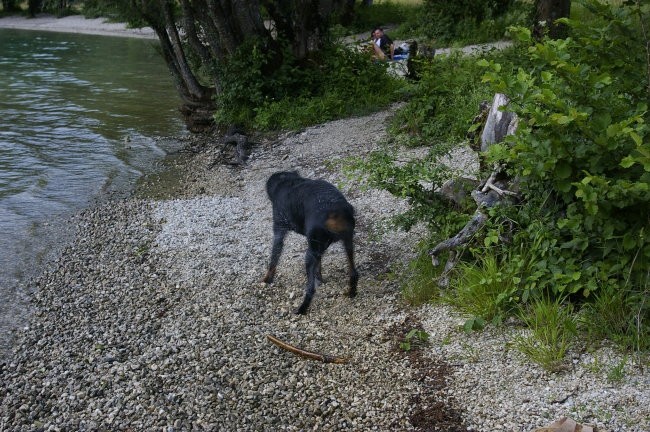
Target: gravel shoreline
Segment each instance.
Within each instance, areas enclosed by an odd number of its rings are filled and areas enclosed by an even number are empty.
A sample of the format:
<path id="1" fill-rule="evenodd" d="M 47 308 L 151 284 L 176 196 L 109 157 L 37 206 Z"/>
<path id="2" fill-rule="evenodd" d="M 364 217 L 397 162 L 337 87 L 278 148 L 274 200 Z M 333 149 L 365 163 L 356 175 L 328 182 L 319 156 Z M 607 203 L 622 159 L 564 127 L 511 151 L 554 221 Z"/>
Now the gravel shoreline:
<path id="1" fill-rule="evenodd" d="M 59 18 L 55 16 L 46 14 L 38 14 L 35 18 L 30 18 L 20 15 L 12 15 L 0 18 L 0 29 L 9 29 L 30 30 L 71 33 L 94 35 L 152 39 L 158 40 L 155 32 L 150 27 L 136 28 L 127 28 L 126 23 L 114 23 L 110 22 L 105 18 L 86 18 L 80 15 L 72 15 Z"/>
<path id="2" fill-rule="evenodd" d="M 77 236 L 50 270 L 35 280 L 34 312 L 28 328 L 20 333 L 12 358 L 0 366 L 0 431 L 63 430 L 270 430 L 423 430 L 530 431 L 566 415 L 598 427 L 600 431 L 650 431 L 650 381 L 641 366 L 605 347 L 595 352 L 572 352 L 570 369 L 552 375 L 529 363 L 507 344 L 520 329 L 515 324 L 467 335 L 459 329 L 465 319 L 444 306 L 406 307 L 400 297 L 399 282 L 386 273 L 412 258 L 422 231 L 378 233 L 380 221 L 406 208 L 406 204 L 379 190 L 361 190 L 343 179 L 336 161 L 352 155 L 361 156 L 386 141 L 385 124 L 392 110 L 367 116 L 336 121 L 256 144 L 246 168 L 212 165 L 219 150 L 209 145 L 180 163 L 184 179 L 168 200 L 137 199 L 115 200 L 84 211 L 70 222 L 77 225 Z M 323 261 L 324 280 L 306 317 L 290 313 L 302 297 L 304 240 L 296 235 L 288 236 L 275 284 L 265 287 L 259 286 L 271 245 L 271 213 L 263 182 L 273 171 L 296 168 L 305 176 L 321 177 L 340 185 L 358 213 L 357 260 L 361 277 L 357 299 L 346 298 L 346 263 L 341 246 L 333 245 Z M 307 350 L 350 358 L 344 366 L 304 360 L 274 346 L 265 338 L 268 333 Z M 399 337 L 420 324 L 432 336 L 428 346 L 407 354 L 397 348 Z M 618 382 L 607 381 L 608 372 L 621 363 L 624 374 Z M 472 165 L 467 152 L 459 152 L 460 163 Z"/>

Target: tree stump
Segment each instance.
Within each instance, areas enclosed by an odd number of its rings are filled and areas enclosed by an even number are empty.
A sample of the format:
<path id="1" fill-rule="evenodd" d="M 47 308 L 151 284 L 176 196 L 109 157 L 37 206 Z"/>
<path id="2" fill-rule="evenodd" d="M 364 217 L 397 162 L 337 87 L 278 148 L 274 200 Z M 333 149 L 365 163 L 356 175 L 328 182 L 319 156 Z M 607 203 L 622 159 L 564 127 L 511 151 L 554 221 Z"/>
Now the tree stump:
<path id="1" fill-rule="evenodd" d="M 449 256 L 442 273 L 438 280 L 438 285 L 443 288 L 448 286 L 449 280 L 448 275 L 458 261 L 459 257 L 457 249 L 469 243 L 487 222 L 488 216 L 485 210 L 503 203 L 509 203 L 519 198 L 518 192 L 511 190 L 517 186 L 516 180 L 509 179 L 502 167 L 496 166 L 488 178 L 480 183 L 479 187 L 470 193 L 478 206 L 469 222 L 454 236 L 441 242 L 428 252 L 431 257 L 433 266 L 439 265 L 439 255 L 444 252 L 448 252 Z M 512 134 L 516 131 L 518 122 L 516 114 L 500 109 L 508 104 L 509 100 L 506 95 L 497 93 L 494 97 L 481 134 L 481 142 L 480 149 L 483 153 L 493 144 L 500 142 L 508 135 Z"/>

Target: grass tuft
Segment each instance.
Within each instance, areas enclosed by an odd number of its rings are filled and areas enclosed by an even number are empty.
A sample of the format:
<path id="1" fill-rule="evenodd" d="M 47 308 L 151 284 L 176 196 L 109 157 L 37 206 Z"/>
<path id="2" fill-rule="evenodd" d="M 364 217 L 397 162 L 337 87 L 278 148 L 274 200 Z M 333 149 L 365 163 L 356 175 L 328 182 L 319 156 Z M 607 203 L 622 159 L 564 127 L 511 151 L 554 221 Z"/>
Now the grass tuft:
<path id="1" fill-rule="evenodd" d="M 560 370 L 563 366 L 566 354 L 570 347 L 577 331 L 576 321 L 572 306 L 566 305 L 559 301 L 553 301 L 545 298 L 534 301 L 531 305 L 520 312 L 520 316 L 529 330 L 528 334 L 516 336 L 514 343 L 515 347 L 531 360 L 551 372 Z"/>

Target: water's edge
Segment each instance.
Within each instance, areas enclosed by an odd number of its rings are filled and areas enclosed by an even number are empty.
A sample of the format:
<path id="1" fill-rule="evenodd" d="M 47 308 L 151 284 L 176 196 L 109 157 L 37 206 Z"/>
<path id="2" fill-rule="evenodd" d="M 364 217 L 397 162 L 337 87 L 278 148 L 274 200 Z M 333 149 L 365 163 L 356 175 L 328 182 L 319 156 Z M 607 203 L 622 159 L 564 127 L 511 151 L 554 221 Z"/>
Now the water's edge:
<path id="1" fill-rule="evenodd" d="M 158 137 L 153 139 L 158 143 L 163 140 L 166 148 L 173 148 L 159 159 L 151 161 L 151 165 L 145 168 L 140 175 L 131 182 L 122 184 L 119 188 L 103 187 L 99 195 L 91 198 L 87 205 L 59 216 L 34 227 L 33 245 L 28 248 L 41 251 L 20 265 L 21 281 L 11 289 L 16 301 L 7 307 L 14 319 L 12 325 L 0 322 L 0 326 L 9 332 L 0 333 L 0 363 L 11 361 L 12 350 L 23 328 L 29 325 L 31 315 L 34 311 L 31 304 L 31 299 L 36 293 L 38 281 L 44 280 L 48 273 L 56 271 L 64 250 L 69 247 L 74 247 L 77 237 L 77 221 L 81 214 L 115 200 L 141 199 L 150 200 L 172 199 L 177 192 L 186 172 L 184 163 L 189 157 L 186 149 L 190 148 L 198 141 L 204 140 L 206 136 L 201 134 L 192 136 Z"/>

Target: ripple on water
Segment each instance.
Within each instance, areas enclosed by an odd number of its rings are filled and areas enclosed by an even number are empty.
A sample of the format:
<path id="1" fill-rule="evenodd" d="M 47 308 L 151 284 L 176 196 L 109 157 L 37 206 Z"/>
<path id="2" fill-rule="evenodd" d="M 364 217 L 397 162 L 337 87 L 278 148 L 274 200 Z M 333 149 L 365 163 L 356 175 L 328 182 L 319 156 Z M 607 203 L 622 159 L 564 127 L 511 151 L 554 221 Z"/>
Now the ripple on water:
<path id="1" fill-rule="evenodd" d="M 164 63 L 149 41 L 134 39 L 0 29 L 0 66 L 6 79 L 0 80 L 0 219 L 0 299 L 0 356 L 5 355 L 10 339 L 8 330 L 23 322 L 25 305 L 22 300 L 29 292 L 27 280 L 47 259 L 48 251 L 56 249 L 54 240 L 63 237 L 65 216 L 87 205 L 100 193 L 127 189 L 144 170 L 173 147 L 160 148 L 155 137 L 183 134 L 183 126 L 177 108 L 179 101 Z"/>

